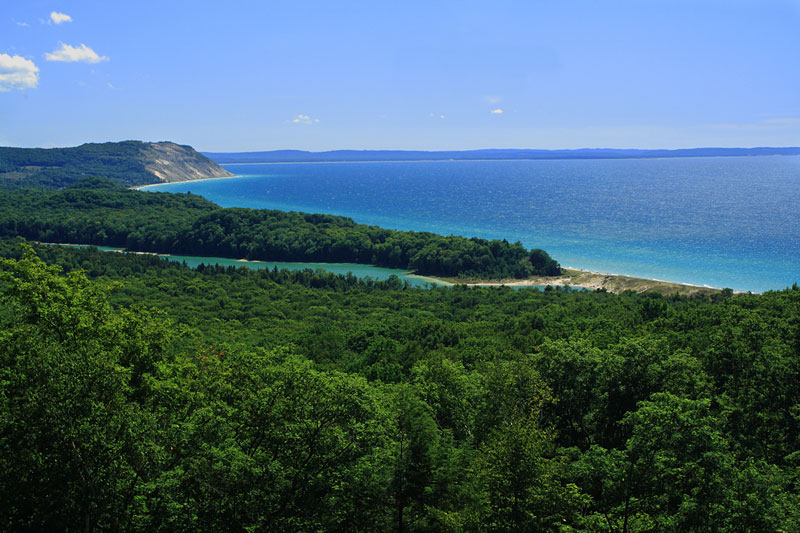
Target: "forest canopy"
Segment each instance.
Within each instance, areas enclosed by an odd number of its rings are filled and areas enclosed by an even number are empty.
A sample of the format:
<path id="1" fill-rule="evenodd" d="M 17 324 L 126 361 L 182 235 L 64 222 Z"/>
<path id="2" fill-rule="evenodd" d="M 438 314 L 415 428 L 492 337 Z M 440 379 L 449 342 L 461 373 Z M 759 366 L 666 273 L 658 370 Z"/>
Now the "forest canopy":
<path id="1" fill-rule="evenodd" d="M 196 195 L 140 192 L 117 187 L 105 180 L 96 179 L 80 182 L 71 188 L 57 191 L 14 190 L 0 193 L 0 237 L 21 236 L 35 241 L 116 246 L 138 251 L 274 261 L 371 263 L 378 266 L 414 270 L 420 274 L 488 279 L 525 278 L 535 275 L 559 275 L 561 266 L 542 249 L 526 250 L 520 243 L 455 236 L 443 236 L 427 232 L 397 231 L 355 223 L 352 219 L 329 215 L 237 208 L 222 208 Z"/>
<path id="2" fill-rule="evenodd" d="M 87 177 L 103 177 L 131 186 L 153 183 L 153 177 L 145 168 L 144 163 L 138 158 L 142 143 L 134 141 L 116 143 L 88 144 L 79 147 L 63 148 L 24 148 L 0 147 L 0 173 L 9 173 L 0 180 L 0 185 L 7 187 L 23 186 L 50 189 L 62 188 Z"/>
<path id="3" fill-rule="evenodd" d="M 0 244 L 0 421 L 0 530 L 75 530 L 372 531 L 792 531 L 800 528 L 800 291 L 797 287 L 758 295 L 721 293 L 692 297 L 578 291 L 493 288 L 411 288 L 394 279 L 378 282 L 314 271 L 258 271 L 210 266 L 194 270 L 156 257 L 60 247 L 21 248 L 19 239 Z"/>

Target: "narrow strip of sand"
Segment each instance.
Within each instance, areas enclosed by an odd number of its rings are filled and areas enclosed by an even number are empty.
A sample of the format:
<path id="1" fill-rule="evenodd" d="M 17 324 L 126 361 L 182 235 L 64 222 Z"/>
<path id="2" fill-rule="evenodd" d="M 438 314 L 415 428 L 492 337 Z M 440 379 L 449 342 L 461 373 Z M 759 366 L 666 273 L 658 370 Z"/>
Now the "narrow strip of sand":
<path id="1" fill-rule="evenodd" d="M 240 175 L 232 175 L 234 176 L 215 177 L 201 178 L 189 180 L 176 181 L 172 182 L 162 182 L 143 185 L 129 187 L 129 189 L 136 190 L 140 190 L 154 186 L 160 185 L 175 184 L 181 183 L 180 184 L 196 182 L 215 180 L 223 180 L 242 177 L 244 177 Z"/>
<path id="2" fill-rule="evenodd" d="M 571 268 L 564 268 L 562 276 L 546 277 L 534 277 L 522 280 L 518 279 L 485 280 L 475 279 L 467 279 L 463 280 L 454 278 L 436 279 L 440 282 L 444 281 L 453 284 L 462 284 L 470 286 L 502 286 L 515 287 L 550 286 L 571 287 L 595 290 L 605 290 L 609 292 L 619 293 L 627 291 L 642 292 L 658 292 L 662 294 L 681 294 L 685 295 L 704 294 L 719 292 L 717 288 L 651 279 L 638 278 L 615 274 L 601 273 Z"/>

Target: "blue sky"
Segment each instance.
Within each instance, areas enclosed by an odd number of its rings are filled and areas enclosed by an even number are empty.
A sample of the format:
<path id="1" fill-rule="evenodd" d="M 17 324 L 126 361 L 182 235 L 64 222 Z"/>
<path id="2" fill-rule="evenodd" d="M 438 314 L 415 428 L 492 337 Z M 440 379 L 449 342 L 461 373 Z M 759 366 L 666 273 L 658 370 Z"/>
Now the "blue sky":
<path id="1" fill-rule="evenodd" d="M 469 2 L 227 1 L 76 1 L 0 0 L 0 145 L 50 147 L 123 139 L 173 140 L 205 151 L 362 149 L 576 148 L 584 147 L 667 148 L 710 146 L 800 146 L 800 0 L 717 1 L 691 0 Z"/>

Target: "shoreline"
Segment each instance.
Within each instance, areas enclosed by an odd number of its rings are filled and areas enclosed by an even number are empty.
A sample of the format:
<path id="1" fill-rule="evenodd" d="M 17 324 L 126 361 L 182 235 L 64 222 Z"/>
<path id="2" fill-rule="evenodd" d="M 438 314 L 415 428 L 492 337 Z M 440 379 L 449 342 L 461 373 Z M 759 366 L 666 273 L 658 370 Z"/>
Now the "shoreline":
<path id="1" fill-rule="evenodd" d="M 199 182 L 213 180 L 223 180 L 227 179 L 245 177 L 241 175 L 233 175 L 231 176 L 217 177 L 199 178 L 190 180 L 186 180 L 170 182 L 164 182 L 141 185 L 136 186 L 132 186 L 127 189 L 131 190 L 141 190 L 149 187 L 162 185 L 190 183 L 195 182 Z"/>
<path id="2" fill-rule="evenodd" d="M 638 278 L 622 274 L 598 272 L 572 267 L 562 267 L 565 272 L 574 274 L 566 274 L 552 278 L 538 277 L 524 280 L 514 279 L 490 280 L 476 280 L 430 276 L 414 274 L 406 274 L 417 279 L 446 286 L 462 284 L 470 286 L 507 286 L 511 287 L 550 286 L 567 286 L 595 290 L 605 289 L 611 292 L 622 292 L 626 290 L 634 290 L 638 292 L 653 290 L 664 293 L 686 293 L 690 294 L 718 292 L 722 289 L 711 286 L 669 281 L 652 278 Z M 175 183 L 186 183 L 246 177 L 242 175 L 234 175 L 225 177 L 211 178 L 202 178 L 177 182 L 166 182 L 129 187 L 134 190 L 140 190 L 154 186 Z M 268 162 L 255 164 L 304 164 L 307 162 Z M 400 162 L 427 162 L 427 160 L 399 161 Z M 252 163 L 231 163 L 227 165 L 244 165 Z M 349 163 L 354 161 L 333 161 L 333 163 Z M 392 162 L 390 161 L 356 161 L 360 162 Z M 331 161 L 310 162 L 313 163 L 332 163 Z M 247 259 L 235 259 L 241 262 L 247 262 Z M 450 160 L 456 162 L 473 160 Z"/>
<path id="3" fill-rule="evenodd" d="M 406 273 L 409 277 L 445 286 L 459 285 L 492 287 L 497 286 L 521 287 L 544 286 L 566 286 L 619 293 L 629 290 L 640 292 L 654 291 L 664 294 L 708 294 L 720 292 L 723 288 L 688 283 L 663 280 L 655 278 L 641 278 L 615 273 L 599 272 L 567 266 L 563 267 L 564 274 L 550 278 L 541 276 L 528 279 L 508 279 L 494 280 L 449 278 Z M 149 187 L 174 183 L 186 183 L 246 177 L 242 175 L 233 175 L 224 177 L 202 178 L 177 182 L 166 182 L 129 187 L 133 190 L 141 190 Z M 305 162 L 271 162 L 254 164 L 305 164 Z M 735 294 L 753 293 L 761 294 L 753 291 L 734 291 Z M 247 262 L 247 259 L 234 259 L 240 262 Z M 351 161 L 340 161 L 336 163 L 347 163 Z M 234 165 L 251 163 L 231 163 Z M 366 161 L 370 162 L 385 162 L 383 161 Z M 316 163 L 330 163 L 328 162 L 312 162 Z M 170 255 L 168 254 L 152 254 L 156 255 Z"/>
<path id="4" fill-rule="evenodd" d="M 457 285 L 464 285 L 472 287 L 570 287 L 594 290 L 604 290 L 614 293 L 619 293 L 631 290 L 635 292 L 656 292 L 666 295 L 678 294 L 682 295 L 713 294 L 721 292 L 719 288 L 653 279 L 639 278 L 616 274 L 595 272 L 587 270 L 564 267 L 562 276 L 549 277 L 539 276 L 526 279 L 516 279 L 512 278 L 497 280 L 447 278 L 418 274 L 408 270 L 404 272 L 406 277 L 441 286 L 451 287 Z M 130 253 L 140 255 L 150 255 L 169 258 L 174 254 L 137 251 L 130 251 L 123 248 L 115 248 L 106 251 L 117 253 Z M 232 260 L 245 266 L 249 263 L 282 263 L 282 261 L 254 260 L 243 258 L 218 258 Z M 86 244 L 39 242 L 31 241 L 41 245 L 52 246 L 97 247 L 98 245 Z M 340 265 L 344 263 L 308 262 L 309 265 Z M 734 291 L 735 294 L 744 294 L 744 291 Z M 303 264 L 306 262 L 298 261 L 293 264 Z M 380 268 L 375 265 L 362 265 Z"/>
<path id="5" fill-rule="evenodd" d="M 645 280 L 655 289 L 665 291 L 664 287 L 676 286 L 688 288 L 676 292 L 694 291 L 698 292 L 707 291 L 719 291 L 731 284 L 736 292 L 754 292 L 758 293 L 770 290 L 779 290 L 785 286 L 791 286 L 791 281 L 784 285 L 779 278 L 777 284 L 766 283 L 762 276 L 751 275 L 748 280 L 733 276 L 734 272 L 729 272 L 730 276 L 716 276 L 714 280 L 715 286 L 705 283 L 704 276 L 699 276 L 694 272 L 684 272 L 685 268 L 673 269 L 671 276 L 655 277 L 661 272 L 658 264 L 640 273 L 648 277 L 640 278 L 633 274 L 624 274 L 625 268 L 631 262 L 621 258 L 617 258 L 618 265 L 604 264 L 584 265 L 589 268 L 593 266 L 601 268 L 610 267 L 617 272 L 585 270 L 582 268 L 564 267 L 565 269 L 583 272 L 587 275 L 578 280 L 574 274 L 565 280 L 557 279 L 551 281 L 543 280 L 539 283 L 526 280 L 505 280 L 485 279 L 466 280 L 466 284 L 491 286 L 496 285 L 523 286 L 540 284 L 545 285 L 568 285 L 593 289 L 601 288 L 601 289 L 621 291 L 629 287 L 633 290 L 639 290 Z M 298 162 L 275 161 L 259 163 L 224 163 L 231 166 L 252 164 L 287 165 L 313 163 L 320 164 L 333 162 L 337 163 L 364 162 L 378 163 L 386 161 L 326 161 Z M 283 211 L 292 210 L 311 213 L 316 212 L 330 213 L 332 207 L 322 208 L 308 207 L 304 208 L 276 205 L 271 208 Z M 216 179 L 241 178 L 252 176 L 235 174 L 231 176 L 218 178 L 207 178 L 188 180 L 180 182 L 169 182 L 177 184 L 206 181 Z M 169 183 L 163 182 L 132 187 L 133 189 L 157 192 L 151 189 L 156 185 L 168 185 Z M 396 223 L 384 220 L 373 223 L 382 227 L 398 229 Z M 628 280 L 615 282 L 598 280 L 599 276 L 610 276 Z M 469 233 L 456 230 L 452 233 L 469 238 L 474 228 Z M 465 281 L 445 278 L 438 282 L 457 283 L 464 283 Z M 410 226 L 410 230 L 423 231 L 417 229 L 421 225 L 417 223 Z M 673 277 L 677 278 L 681 277 L 688 281 L 675 281 L 668 279 Z M 225 188 L 224 184 L 210 185 L 213 190 L 221 185 Z M 467 162 L 475 160 L 454 160 L 460 162 Z M 429 160 L 418 160 L 413 162 L 429 162 Z M 594 276 L 594 279 L 585 279 L 590 275 Z M 335 216 L 349 216 L 346 214 L 338 214 Z M 591 259 L 586 263 L 597 263 Z M 496 235 L 492 238 L 499 238 L 503 235 Z M 275 174 L 265 169 L 268 174 Z M 357 222 L 361 217 L 354 217 Z M 170 188 L 162 191 L 169 192 Z M 714 156 L 718 157 L 730 157 L 728 156 Z M 631 280 L 641 280 L 636 282 Z M 204 194 L 201 190 L 200 195 Z M 239 170 L 235 168 L 230 170 Z M 773 281 L 769 279 L 765 281 Z"/>

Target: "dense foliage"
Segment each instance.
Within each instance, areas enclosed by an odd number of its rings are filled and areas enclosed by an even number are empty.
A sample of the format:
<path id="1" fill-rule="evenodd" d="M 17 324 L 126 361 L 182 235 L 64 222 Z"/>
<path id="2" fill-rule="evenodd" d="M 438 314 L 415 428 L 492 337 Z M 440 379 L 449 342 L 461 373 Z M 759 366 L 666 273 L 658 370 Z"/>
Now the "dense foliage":
<path id="1" fill-rule="evenodd" d="M 543 250 L 527 251 L 520 243 L 453 236 L 446 237 L 426 232 L 404 232 L 357 224 L 352 219 L 328 215 L 220 207 L 197 196 L 180 194 L 151 193 L 122 189 L 100 180 L 93 180 L 69 189 L 58 191 L 15 190 L 0 193 L 0 236 L 8 237 L 19 236 L 43 242 L 78 243 L 126 247 L 130 250 L 275 261 L 349 262 L 415 270 L 421 274 L 448 276 L 490 278 L 524 278 L 534 275 L 558 275 L 561 267 Z"/>
<path id="2" fill-rule="evenodd" d="M 512 290 L 505 288 L 409 288 L 396 279 L 374 282 L 316 272 L 259 271 L 214 267 L 192 269 L 152 257 L 53 247 L 35 248 L 49 266 L 14 243 L 1 243 L 0 280 L 0 468 L 0 530 L 132 530 L 321 531 L 797 531 L 800 527 L 800 291 L 797 287 L 761 295 L 719 294 L 694 298 L 561 290 Z"/>
<path id="3" fill-rule="evenodd" d="M 144 164 L 139 158 L 143 143 L 136 141 L 126 141 L 115 143 L 91 143 L 69 148 L 22 148 L 0 147 L 0 187 L 6 188 L 20 186 L 50 189 L 62 188 L 87 177 L 104 177 L 128 186 L 142 185 L 154 182 L 154 176 L 145 170 Z"/>

